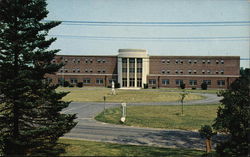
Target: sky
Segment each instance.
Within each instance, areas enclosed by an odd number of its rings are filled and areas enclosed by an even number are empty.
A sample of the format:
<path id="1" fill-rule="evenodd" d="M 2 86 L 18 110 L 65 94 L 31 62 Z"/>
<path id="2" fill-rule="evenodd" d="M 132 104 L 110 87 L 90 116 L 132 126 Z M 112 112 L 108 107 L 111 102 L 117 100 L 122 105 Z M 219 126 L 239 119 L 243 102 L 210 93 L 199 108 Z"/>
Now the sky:
<path id="1" fill-rule="evenodd" d="M 149 55 L 184 56 L 241 56 L 241 67 L 250 68 L 250 0 L 47 0 L 49 14 L 45 21 L 55 20 L 62 21 L 61 25 L 54 28 L 49 32 L 49 37 L 57 37 L 57 41 L 51 45 L 51 49 L 62 49 L 58 54 L 77 55 L 118 55 L 118 49 L 127 48 L 148 50 Z"/>

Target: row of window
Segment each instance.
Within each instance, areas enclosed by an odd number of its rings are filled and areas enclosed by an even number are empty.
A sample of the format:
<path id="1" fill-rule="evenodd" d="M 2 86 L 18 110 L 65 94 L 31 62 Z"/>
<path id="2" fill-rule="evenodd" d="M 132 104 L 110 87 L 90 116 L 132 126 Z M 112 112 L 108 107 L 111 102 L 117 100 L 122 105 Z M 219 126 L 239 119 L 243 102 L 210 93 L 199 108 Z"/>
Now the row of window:
<path id="1" fill-rule="evenodd" d="M 63 62 L 66 63 L 70 62 L 75 63 L 79 63 L 77 64 L 81 63 L 81 59 L 71 59 L 73 60 L 68 59 L 64 59 Z M 97 59 L 96 62 L 99 63 L 106 63 L 106 60 L 104 59 Z M 87 63 L 93 63 L 93 59 L 86 59 L 82 62 Z M 56 63 L 56 60 L 55 59 L 51 62 Z"/>
<path id="2" fill-rule="evenodd" d="M 135 73 L 135 68 L 129 68 L 129 73 Z M 137 68 L 137 73 L 142 73 L 142 68 Z M 122 68 L 122 72 L 125 73 L 127 73 L 127 68 Z"/>
<path id="3" fill-rule="evenodd" d="M 163 85 L 169 85 L 170 83 L 169 79 L 163 79 L 161 80 Z M 225 80 L 217 80 L 217 85 L 222 86 L 226 85 L 225 84 Z M 147 82 L 151 85 L 156 85 L 156 79 L 149 79 L 149 82 Z M 175 84 L 179 86 L 179 85 L 184 83 L 183 80 L 181 80 L 177 79 L 176 81 L 175 79 Z M 189 85 L 197 85 L 197 80 L 189 80 Z M 207 85 L 211 85 L 212 81 L 211 83 L 211 80 L 204 80 L 201 82 L 205 82 Z"/>
<path id="4" fill-rule="evenodd" d="M 129 58 L 129 63 L 135 63 L 135 58 Z M 142 58 L 138 58 L 136 59 L 137 63 L 142 63 Z M 127 58 L 122 58 L 122 63 L 127 63 Z"/>
<path id="5" fill-rule="evenodd" d="M 213 73 L 209 70 L 203 70 L 202 69 L 201 74 L 211 74 Z M 188 74 L 197 74 L 198 73 L 197 70 L 188 70 L 188 72 L 187 70 Z M 169 70 L 162 70 L 161 73 L 164 74 L 169 74 L 172 72 Z M 183 70 L 175 70 L 175 74 L 183 74 L 184 73 Z M 224 74 L 224 70 L 219 70 L 221 71 L 215 71 L 214 74 L 222 74 L 223 75 Z"/>
<path id="6" fill-rule="evenodd" d="M 189 64 L 196 64 L 200 62 L 200 63 L 205 64 L 210 64 L 213 62 L 210 60 L 184 60 L 176 59 L 175 62 L 175 64 L 183 64 L 185 62 Z M 160 61 L 163 63 L 169 64 L 172 62 L 168 59 L 166 60 L 164 59 Z M 224 64 L 224 60 L 216 60 L 215 63 L 218 64 Z"/>
<path id="7" fill-rule="evenodd" d="M 78 68 L 76 69 L 72 69 L 72 72 L 75 73 L 79 73 L 82 71 Z M 87 73 L 93 73 L 93 70 L 91 69 L 85 69 L 84 72 Z M 104 69 L 100 70 L 97 70 L 97 73 L 106 73 L 106 70 Z M 60 71 L 61 73 L 65 72 L 66 73 L 70 71 L 67 69 L 61 69 Z"/>
<path id="8" fill-rule="evenodd" d="M 91 79 L 92 78 L 85 78 L 82 80 L 83 84 L 90 84 L 92 82 Z M 98 84 L 103 84 L 104 83 L 104 79 L 102 78 L 96 78 L 95 83 Z M 74 78 L 70 78 L 70 82 L 71 84 L 75 84 L 78 83 L 78 79 Z M 112 82 L 112 81 L 116 82 L 116 80 L 114 79 L 109 79 L 109 84 L 113 83 Z M 65 79 L 59 78 L 58 81 L 59 84 Z"/>

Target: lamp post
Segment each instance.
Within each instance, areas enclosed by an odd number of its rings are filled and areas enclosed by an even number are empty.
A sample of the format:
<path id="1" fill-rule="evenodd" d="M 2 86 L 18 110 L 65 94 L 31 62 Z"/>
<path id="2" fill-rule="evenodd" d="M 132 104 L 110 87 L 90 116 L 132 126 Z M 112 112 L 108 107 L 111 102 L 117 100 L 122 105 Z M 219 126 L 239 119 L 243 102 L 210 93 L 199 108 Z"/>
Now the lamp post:
<path id="1" fill-rule="evenodd" d="M 104 104 L 104 114 L 105 112 L 106 100 L 106 96 L 103 96 Z"/>

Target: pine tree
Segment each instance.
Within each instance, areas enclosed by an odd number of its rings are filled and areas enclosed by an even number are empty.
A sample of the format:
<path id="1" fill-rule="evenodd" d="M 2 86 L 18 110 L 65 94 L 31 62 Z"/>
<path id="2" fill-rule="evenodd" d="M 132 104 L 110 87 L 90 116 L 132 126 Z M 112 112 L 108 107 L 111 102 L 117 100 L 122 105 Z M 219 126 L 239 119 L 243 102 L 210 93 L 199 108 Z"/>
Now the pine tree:
<path id="1" fill-rule="evenodd" d="M 67 93 L 58 93 L 54 90 L 58 87 L 53 85 L 48 81 L 46 81 L 46 75 L 55 73 L 63 65 L 53 64 L 51 62 L 56 54 L 60 50 L 48 50 L 49 46 L 57 39 L 53 38 L 47 39 L 48 30 L 60 24 L 60 22 L 43 22 L 48 13 L 45 0 L 0 0 L 0 89 L 0 152 L 3 155 L 58 155 L 62 149 L 57 142 L 59 137 L 70 131 L 76 124 L 75 120 L 77 115 L 63 114 L 59 112 L 68 106 L 70 102 L 65 102 L 61 100 Z"/>
<path id="2" fill-rule="evenodd" d="M 246 70 L 241 69 L 241 77 L 233 82 L 228 90 L 220 92 L 220 95 L 224 97 L 221 101 L 222 105 L 218 110 L 217 114 L 217 118 L 215 120 L 213 127 L 219 131 L 229 134 L 229 138 L 225 141 L 220 142 L 217 146 L 216 150 L 219 155 L 224 157 L 225 156 L 229 157 L 232 156 L 238 157 L 245 156 L 249 155 L 249 149 L 250 119 L 250 69 L 244 69 Z"/>

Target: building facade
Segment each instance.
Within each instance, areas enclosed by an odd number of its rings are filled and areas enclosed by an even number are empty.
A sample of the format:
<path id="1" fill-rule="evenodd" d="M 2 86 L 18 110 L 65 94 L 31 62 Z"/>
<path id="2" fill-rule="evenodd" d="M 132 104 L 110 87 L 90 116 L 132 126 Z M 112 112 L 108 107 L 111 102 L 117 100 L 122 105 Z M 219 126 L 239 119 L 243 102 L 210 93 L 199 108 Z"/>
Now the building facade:
<path id="1" fill-rule="evenodd" d="M 50 75 L 47 77 L 51 78 L 53 83 L 58 84 L 65 81 L 75 84 L 79 82 L 82 82 L 84 86 L 105 86 L 103 87 L 111 86 L 112 81 L 119 83 L 121 88 L 143 88 L 145 83 L 151 88 L 178 88 L 181 83 L 185 83 L 186 88 L 200 88 L 202 82 L 206 82 L 208 84 L 208 88 L 228 88 L 231 83 L 237 78 L 239 77 L 240 63 L 240 56 L 149 56 L 147 51 L 142 49 L 119 49 L 117 56 L 87 56 L 59 55 L 51 62 L 56 63 L 64 63 L 65 65 L 54 75 Z"/>

